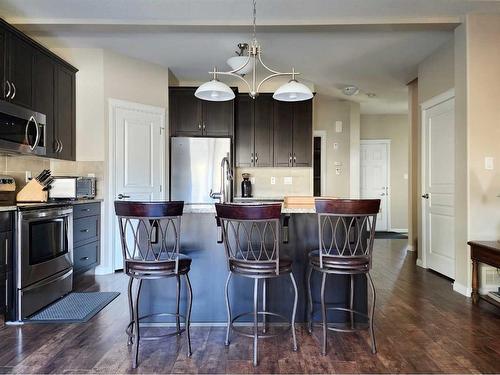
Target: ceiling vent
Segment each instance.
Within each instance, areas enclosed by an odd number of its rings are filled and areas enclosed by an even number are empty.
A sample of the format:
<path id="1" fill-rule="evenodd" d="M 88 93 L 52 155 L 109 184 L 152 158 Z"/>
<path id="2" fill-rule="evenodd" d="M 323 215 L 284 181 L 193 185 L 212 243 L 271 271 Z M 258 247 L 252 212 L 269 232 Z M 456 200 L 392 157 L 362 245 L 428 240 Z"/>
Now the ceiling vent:
<path id="1" fill-rule="evenodd" d="M 350 86 L 345 86 L 342 90 L 343 94 L 347 96 L 354 96 L 358 94 L 360 90 L 359 89 L 358 87 L 353 85 L 348 85 Z"/>

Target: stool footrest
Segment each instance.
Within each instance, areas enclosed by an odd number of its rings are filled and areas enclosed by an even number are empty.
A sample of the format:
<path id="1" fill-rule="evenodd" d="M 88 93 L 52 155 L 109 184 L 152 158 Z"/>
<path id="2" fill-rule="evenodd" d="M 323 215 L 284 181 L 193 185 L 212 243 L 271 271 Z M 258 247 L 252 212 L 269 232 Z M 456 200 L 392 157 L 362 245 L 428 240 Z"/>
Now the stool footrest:
<path id="1" fill-rule="evenodd" d="M 283 327 L 282 331 L 274 334 L 266 333 L 259 333 L 257 338 L 270 338 L 279 336 L 284 334 L 288 332 L 291 328 L 291 322 L 284 316 L 280 314 L 275 313 L 266 311 L 259 311 L 256 313 L 260 316 L 272 316 L 280 318 L 285 324 Z M 245 316 L 253 315 L 253 312 L 246 312 L 238 315 L 231 319 L 231 328 L 234 332 L 243 336 L 253 338 L 255 333 L 250 333 L 245 331 L 240 327 L 233 325 L 237 320 Z M 248 328 L 253 328 L 253 322 L 248 322 L 249 324 Z M 275 327 L 275 323 L 266 323 L 265 326 L 271 325 Z M 262 327 L 265 325 L 262 321 L 257 324 Z"/>
<path id="2" fill-rule="evenodd" d="M 168 337 L 179 335 L 185 331 L 185 328 L 180 328 L 179 330 L 161 335 L 149 336 L 140 336 L 140 340 L 159 340 Z M 185 325 L 186 319 L 184 315 L 173 313 L 154 313 L 143 316 L 139 318 L 139 325 L 144 320 L 148 318 L 155 317 L 165 316 L 174 317 L 180 317 Z M 134 321 L 130 321 L 125 330 L 126 334 L 131 338 L 134 338 L 134 334 L 131 332 Z"/>

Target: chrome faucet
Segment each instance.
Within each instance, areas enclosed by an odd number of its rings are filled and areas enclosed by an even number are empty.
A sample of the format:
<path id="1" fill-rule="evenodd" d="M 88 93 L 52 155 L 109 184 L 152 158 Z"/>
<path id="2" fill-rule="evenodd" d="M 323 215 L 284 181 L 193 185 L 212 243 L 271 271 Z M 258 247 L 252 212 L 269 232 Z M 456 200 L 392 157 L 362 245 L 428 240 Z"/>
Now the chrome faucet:
<path id="1" fill-rule="evenodd" d="M 209 195 L 213 199 L 218 199 L 220 203 L 227 203 L 231 201 L 231 186 L 233 178 L 233 175 L 230 163 L 228 157 L 223 157 L 221 163 L 221 183 L 220 192 L 213 192 L 211 188 Z"/>

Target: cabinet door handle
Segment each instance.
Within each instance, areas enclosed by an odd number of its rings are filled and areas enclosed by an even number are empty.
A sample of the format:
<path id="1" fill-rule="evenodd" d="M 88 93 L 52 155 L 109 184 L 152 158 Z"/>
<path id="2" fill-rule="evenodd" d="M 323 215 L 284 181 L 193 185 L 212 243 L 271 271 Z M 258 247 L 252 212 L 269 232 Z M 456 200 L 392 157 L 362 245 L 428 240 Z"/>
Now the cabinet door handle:
<path id="1" fill-rule="evenodd" d="M 292 162 L 292 155 L 293 154 L 289 153 L 289 164 L 293 163 Z"/>
<path id="2" fill-rule="evenodd" d="M 250 159 L 252 165 L 254 161 L 254 155 L 255 154 L 251 153 L 251 158 Z"/>
<path id="3" fill-rule="evenodd" d="M 88 233 L 89 231 L 89 229 L 83 229 L 79 231 L 83 233 Z"/>
<path id="4" fill-rule="evenodd" d="M 62 152 L 64 147 L 63 142 L 61 141 L 59 141 L 61 146 L 60 149 L 59 153 L 60 152 Z"/>
<path id="5" fill-rule="evenodd" d="M 198 129 L 200 129 L 201 131 L 202 127 L 201 123 L 200 122 L 198 125 Z"/>
<path id="6" fill-rule="evenodd" d="M 203 130 L 207 129 L 206 128 L 206 125 L 203 121 Z"/>
<path id="7" fill-rule="evenodd" d="M 296 156 L 294 152 L 293 154 L 293 160 L 295 164 L 296 162 Z"/>
<path id="8" fill-rule="evenodd" d="M 88 212 L 91 210 L 89 208 L 85 208 L 80 211 L 84 212 Z"/>
<path id="9" fill-rule="evenodd" d="M 8 238 L 5 238 L 5 266 L 8 266 L 9 251 L 8 244 Z"/>
<path id="10" fill-rule="evenodd" d="M 7 79 L 4 86 L 6 86 L 7 86 L 8 90 L 7 88 L 7 93 L 5 95 L 6 98 L 10 98 L 9 97 L 11 93 L 11 85 L 9 81 Z M 4 88 L 4 94 L 5 92 L 5 87 Z"/>
<path id="11" fill-rule="evenodd" d="M 258 153 L 255 153 L 255 161 L 257 164 L 258 160 Z"/>
<path id="12" fill-rule="evenodd" d="M 87 257 L 83 257 L 79 259 L 83 261 L 90 259 L 88 258 L 90 257 L 85 256 Z"/>
<path id="13" fill-rule="evenodd" d="M 13 90 L 13 91 L 12 95 L 10 99 L 14 99 L 16 95 L 17 90 L 16 89 L 15 84 L 12 82 L 11 82 Z"/>

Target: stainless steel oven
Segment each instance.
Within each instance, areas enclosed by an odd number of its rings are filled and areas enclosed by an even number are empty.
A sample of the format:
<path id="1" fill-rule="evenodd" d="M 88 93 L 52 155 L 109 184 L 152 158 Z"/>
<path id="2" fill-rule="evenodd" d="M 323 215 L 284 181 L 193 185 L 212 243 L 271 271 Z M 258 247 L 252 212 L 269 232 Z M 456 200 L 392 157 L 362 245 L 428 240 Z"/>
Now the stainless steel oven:
<path id="1" fill-rule="evenodd" d="M 62 206 L 41 208 L 33 207 L 20 209 L 18 217 L 18 242 L 17 287 L 18 291 L 17 302 L 17 317 L 20 321 L 71 291 L 72 287 L 73 245 L 72 220 L 72 207 Z"/>

